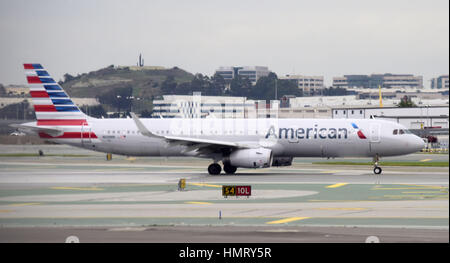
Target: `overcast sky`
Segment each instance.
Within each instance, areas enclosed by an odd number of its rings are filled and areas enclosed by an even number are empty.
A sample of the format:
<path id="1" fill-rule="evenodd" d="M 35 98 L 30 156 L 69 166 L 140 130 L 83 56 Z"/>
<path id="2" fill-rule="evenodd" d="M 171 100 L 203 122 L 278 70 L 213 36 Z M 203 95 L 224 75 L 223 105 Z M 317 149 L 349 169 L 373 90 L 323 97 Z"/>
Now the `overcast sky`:
<path id="1" fill-rule="evenodd" d="M 74 75 L 95 70 L 110 65 L 136 65 L 138 54 L 143 53 L 146 65 L 157 65 L 167 67 L 177 66 L 190 72 L 212 75 L 217 67 L 235 65 L 266 66 L 280 76 L 288 74 L 321 75 L 325 77 L 325 84 L 330 85 L 333 77 L 348 74 L 395 73 L 408 73 L 424 76 L 424 86 L 429 87 L 429 78 L 449 73 L 449 0 L 341 0 L 293 1 L 235 0 L 144 1 L 48 0 L 31 1 L 25 0 L 0 0 L 0 84 L 22 84 L 26 83 L 21 64 L 25 62 L 42 63 L 57 81 L 66 73 Z"/>

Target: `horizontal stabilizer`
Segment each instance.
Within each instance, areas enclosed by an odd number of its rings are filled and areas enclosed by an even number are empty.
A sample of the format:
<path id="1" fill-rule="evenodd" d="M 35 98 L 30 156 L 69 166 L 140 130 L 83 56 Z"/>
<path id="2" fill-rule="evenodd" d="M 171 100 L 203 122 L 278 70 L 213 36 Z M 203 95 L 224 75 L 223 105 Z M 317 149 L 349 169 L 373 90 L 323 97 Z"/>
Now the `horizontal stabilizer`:
<path id="1" fill-rule="evenodd" d="M 36 126 L 32 123 L 26 123 L 22 124 L 10 124 L 9 126 L 17 129 L 23 132 L 28 133 L 33 133 L 38 134 L 41 132 L 45 133 L 53 137 L 55 137 L 60 136 L 64 134 L 64 131 L 62 129 L 55 127 L 42 127 Z"/>

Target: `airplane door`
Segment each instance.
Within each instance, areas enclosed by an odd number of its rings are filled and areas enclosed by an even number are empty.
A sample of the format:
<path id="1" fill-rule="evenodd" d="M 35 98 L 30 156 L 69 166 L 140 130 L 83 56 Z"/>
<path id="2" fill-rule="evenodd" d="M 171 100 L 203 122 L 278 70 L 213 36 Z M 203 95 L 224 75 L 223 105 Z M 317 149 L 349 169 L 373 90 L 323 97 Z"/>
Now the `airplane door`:
<path id="1" fill-rule="evenodd" d="M 379 148 L 378 146 L 381 140 L 380 138 L 381 126 L 379 123 L 373 123 L 370 125 L 369 144 L 369 151 L 372 153 L 377 153 Z"/>
<path id="2" fill-rule="evenodd" d="M 84 121 L 81 127 L 81 143 L 83 147 L 86 144 L 90 144 L 92 142 L 91 139 L 91 128 L 90 126 L 86 126 L 86 122 L 85 124 Z"/>
<path id="3" fill-rule="evenodd" d="M 373 143 L 378 143 L 380 142 L 380 138 L 381 126 L 379 123 L 372 123 L 370 126 L 370 142 Z"/>

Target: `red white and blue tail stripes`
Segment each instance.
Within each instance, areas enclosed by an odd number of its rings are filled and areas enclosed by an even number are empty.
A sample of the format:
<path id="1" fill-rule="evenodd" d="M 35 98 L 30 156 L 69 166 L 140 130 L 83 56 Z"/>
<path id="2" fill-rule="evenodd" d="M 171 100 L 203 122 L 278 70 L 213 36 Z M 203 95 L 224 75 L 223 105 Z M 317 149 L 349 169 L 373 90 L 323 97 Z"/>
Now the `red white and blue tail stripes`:
<path id="1" fill-rule="evenodd" d="M 87 122 L 88 116 L 83 113 L 73 102 L 67 94 L 50 75 L 41 64 L 27 63 L 24 67 L 36 115 L 37 121 L 36 126 L 50 126 L 54 127 L 63 126 L 59 128 L 64 129 L 64 134 L 57 137 L 53 137 L 43 132 L 39 133 L 40 137 L 45 138 L 65 138 L 69 139 L 90 138 L 97 138 L 92 132 L 84 132 L 88 129 L 83 129 L 83 127 L 89 128 Z"/>
<path id="2" fill-rule="evenodd" d="M 43 118 L 50 117 L 50 119 L 66 116 L 71 119 L 75 116 L 84 116 L 84 115 L 59 85 L 55 81 L 42 66 L 41 64 L 24 64 L 24 68 L 26 73 L 27 79 L 30 89 L 30 95 L 31 95 L 38 120 Z M 61 114 L 40 114 L 42 113 L 63 113 Z"/>

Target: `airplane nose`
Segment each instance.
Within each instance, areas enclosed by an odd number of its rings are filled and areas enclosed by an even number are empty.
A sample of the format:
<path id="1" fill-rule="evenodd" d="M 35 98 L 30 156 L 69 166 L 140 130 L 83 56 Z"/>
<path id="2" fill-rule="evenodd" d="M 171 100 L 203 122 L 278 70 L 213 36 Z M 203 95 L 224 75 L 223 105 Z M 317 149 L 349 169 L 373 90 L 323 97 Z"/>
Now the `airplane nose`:
<path id="1" fill-rule="evenodd" d="M 425 143 L 422 138 L 421 138 L 417 136 L 415 136 L 414 140 L 411 144 L 411 148 L 416 152 L 417 152 L 425 148 Z"/>

